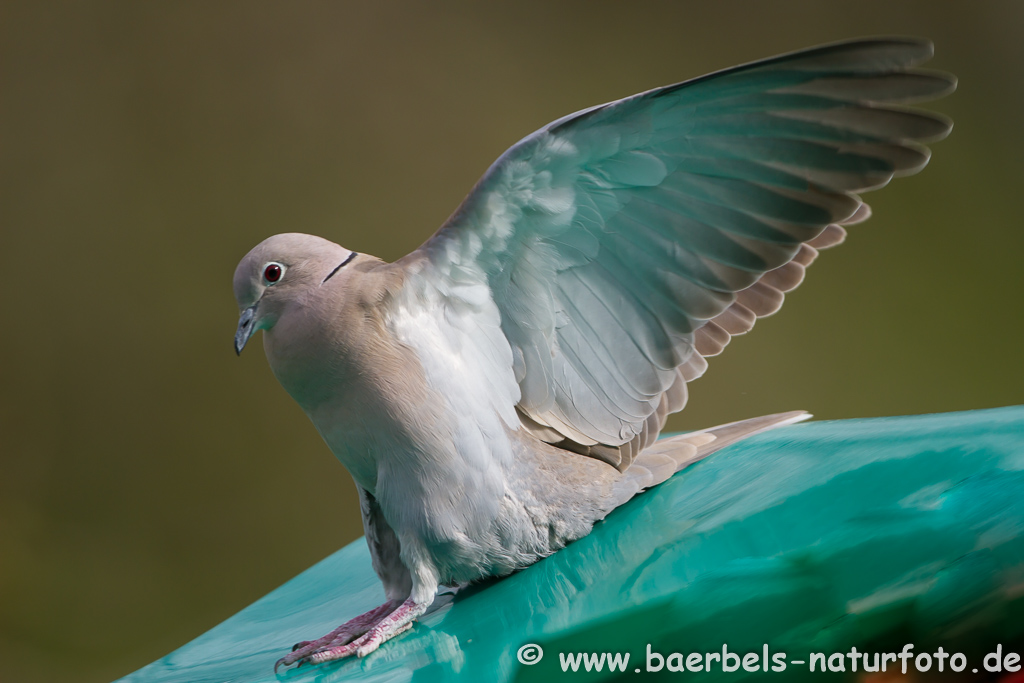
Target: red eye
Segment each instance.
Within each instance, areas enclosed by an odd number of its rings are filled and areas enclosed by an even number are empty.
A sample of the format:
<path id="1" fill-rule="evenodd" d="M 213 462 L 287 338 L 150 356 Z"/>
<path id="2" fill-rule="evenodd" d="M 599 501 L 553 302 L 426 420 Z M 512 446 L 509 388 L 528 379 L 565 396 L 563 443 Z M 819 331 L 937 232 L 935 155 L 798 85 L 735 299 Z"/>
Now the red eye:
<path id="1" fill-rule="evenodd" d="M 270 283 L 275 283 L 280 279 L 283 271 L 280 265 L 274 263 L 267 265 L 264 271 L 263 276 L 266 281 Z"/>

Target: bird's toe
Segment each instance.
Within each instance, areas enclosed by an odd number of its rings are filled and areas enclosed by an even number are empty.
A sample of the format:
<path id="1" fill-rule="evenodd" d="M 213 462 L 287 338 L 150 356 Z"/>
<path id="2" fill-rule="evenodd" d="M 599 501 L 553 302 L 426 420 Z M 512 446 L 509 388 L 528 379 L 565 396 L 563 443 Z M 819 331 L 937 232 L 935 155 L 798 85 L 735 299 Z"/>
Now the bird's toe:
<path id="1" fill-rule="evenodd" d="M 398 628 L 389 636 L 385 637 L 381 634 L 368 634 L 364 638 L 366 642 L 356 648 L 356 655 L 361 658 L 366 656 L 377 650 L 384 641 L 394 638 L 412 628 L 414 623 L 410 622 Z"/>
<path id="2" fill-rule="evenodd" d="M 364 636 L 350 643 L 335 647 L 322 649 L 308 656 L 304 661 L 309 663 L 318 664 L 341 659 L 351 656 L 356 653 L 360 645 L 360 641 L 364 639 Z"/>

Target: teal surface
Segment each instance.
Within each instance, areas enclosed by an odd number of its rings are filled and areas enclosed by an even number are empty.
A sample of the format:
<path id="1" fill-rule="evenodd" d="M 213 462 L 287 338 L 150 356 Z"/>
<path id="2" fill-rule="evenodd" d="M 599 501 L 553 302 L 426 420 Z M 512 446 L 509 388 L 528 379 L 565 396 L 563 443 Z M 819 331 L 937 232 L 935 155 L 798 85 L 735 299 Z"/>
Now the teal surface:
<path id="1" fill-rule="evenodd" d="M 365 659 L 273 673 L 273 663 L 296 641 L 316 637 L 384 600 L 362 539 L 350 544 L 175 652 L 120 680 L 127 682 L 330 681 L 341 680 L 490 681 L 562 679 L 559 652 L 630 652 L 629 677 L 645 666 L 647 645 L 660 654 L 729 651 L 786 653 L 789 661 L 806 660 L 809 652 L 846 652 L 853 645 L 873 651 L 895 651 L 913 642 L 916 654 L 938 647 L 966 653 L 970 668 L 999 643 L 1008 651 L 1024 640 L 1024 406 L 953 414 L 811 423 L 776 430 L 725 449 L 616 510 L 587 537 L 516 575 L 470 588 Z M 546 655 L 534 666 L 519 665 L 516 652 L 526 643 L 540 643 Z M 791 664 L 780 681 L 809 676 L 806 666 Z M 723 673 L 718 669 L 700 679 L 740 679 L 758 674 Z M 606 671 L 576 674 L 594 680 L 613 676 Z M 640 678 L 682 675 L 665 671 Z"/>

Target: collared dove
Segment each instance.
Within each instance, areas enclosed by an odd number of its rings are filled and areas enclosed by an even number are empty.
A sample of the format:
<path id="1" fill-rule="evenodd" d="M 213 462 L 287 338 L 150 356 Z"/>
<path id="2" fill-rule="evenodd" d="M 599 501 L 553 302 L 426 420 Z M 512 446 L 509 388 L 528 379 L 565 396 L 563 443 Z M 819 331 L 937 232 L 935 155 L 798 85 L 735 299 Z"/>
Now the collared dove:
<path id="1" fill-rule="evenodd" d="M 945 95 L 956 87 L 953 76 L 914 68 L 933 54 L 927 40 L 886 38 L 849 41 L 779 56 L 587 109 L 557 120 L 515 144 L 496 161 L 449 220 L 421 248 L 391 264 L 317 237 L 292 233 L 267 238 L 241 260 L 233 279 L 241 316 L 234 343 L 239 354 L 256 330 L 263 330 L 266 355 L 276 377 L 308 416 L 357 484 L 367 542 L 388 601 L 316 640 L 299 643 L 278 665 L 367 655 L 425 613 L 440 588 L 520 570 L 583 536 L 611 510 L 687 465 L 749 434 L 807 418 L 803 411 L 768 416 L 655 442 L 668 415 L 684 408 L 688 382 L 704 374 L 707 358 L 780 306 L 819 251 L 843 241 L 845 226 L 868 218 L 869 210 L 856 193 L 883 186 L 895 175 L 915 173 L 929 161 L 924 143 L 944 138 L 952 126 L 946 118 L 900 105 Z"/>

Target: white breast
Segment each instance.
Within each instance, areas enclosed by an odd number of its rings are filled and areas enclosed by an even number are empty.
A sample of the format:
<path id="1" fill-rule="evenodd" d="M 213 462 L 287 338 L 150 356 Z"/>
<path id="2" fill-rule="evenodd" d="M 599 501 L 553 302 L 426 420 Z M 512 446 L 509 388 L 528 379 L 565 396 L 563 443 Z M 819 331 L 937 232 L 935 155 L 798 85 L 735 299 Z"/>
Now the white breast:
<path id="1" fill-rule="evenodd" d="M 452 287 L 430 281 L 412 272 L 387 322 L 396 340 L 412 349 L 421 364 L 430 389 L 440 397 L 452 429 L 453 447 L 467 464 L 484 464 L 475 461 L 488 458 L 498 464 L 507 463 L 511 456 L 506 431 L 519 429 L 519 418 L 514 408 L 521 394 L 512 369 L 512 350 L 501 328 L 501 318 L 482 273 L 467 273 L 459 285 Z"/>

